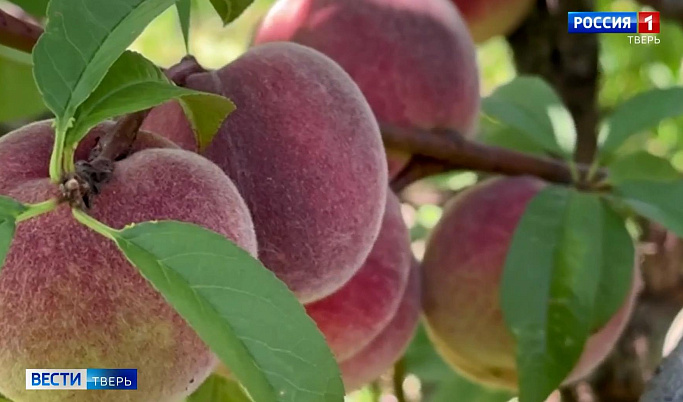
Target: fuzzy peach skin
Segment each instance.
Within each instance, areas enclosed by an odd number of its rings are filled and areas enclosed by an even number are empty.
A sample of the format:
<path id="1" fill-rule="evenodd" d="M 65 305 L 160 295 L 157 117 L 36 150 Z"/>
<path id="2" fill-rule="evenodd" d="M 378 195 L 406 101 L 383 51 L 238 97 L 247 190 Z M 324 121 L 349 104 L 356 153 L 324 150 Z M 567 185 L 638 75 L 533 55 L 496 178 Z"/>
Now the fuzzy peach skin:
<path id="1" fill-rule="evenodd" d="M 499 293 L 505 258 L 516 227 L 528 203 L 546 184 L 538 179 L 529 177 L 495 178 L 479 184 L 458 195 L 446 207 L 442 218 L 430 237 L 423 262 L 425 291 L 423 306 L 428 332 L 438 352 L 455 370 L 472 379 L 490 386 L 506 388 L 513 390 L 517 388 L 516 349 L 514 339 L 505 325 L 500 305 Z M 606 325 L 590 337 L 579 361 L 564 383 L 573 382 L 587 375 L 604 359 L 614 346 L 630 316 L 640 282 L 638 270 L 634 269 L 635 280 L 630 297 Z"/>
<path id="2" fill-rule="evenodd" d="M 379 236 L 368 258 L 358 272 L 340 289 L 326 298 L 305 306 L 308 314 L 316 323 L 323 334 L 338 361 L 346 359 L 365 346 L 386 326 L 397 310 L 406 285 L 412 261 L 409 233 L 401 214 L 400 203 L 396 195 L 389 191 L 387 199 L 387 204 Z"/>
<path id="3" fill-rule="evenodd" d="M 481 43 L 495 36 L 508 34 L 520 24 L 532 8 L 535 0 L 480 0 L 476 1 L 468 0 L 452 0 L 460 11 L 468 25 L 473 38 L 476 43 Z"/>
<path id="4" fill-rule="evenodd" d="M 352 77 L 363 91 L 379 121 L 392 125 L 425 129 L 446 128 L 456 130 L 469 137 L 474 136 L 480 107 L 479 78 L 474 45 L 465 23 L 450 0 L 278 0 L 258 28 L 254 42 L 293 41 L 319 50 L 338 62 Z M 394 177 L 407 163 L 410 156 L 396 152 L 389 156 L 390 177 Z"/>
<path id="5" fill-rule="evenodd" d="M 253 217 L 258 240 L 261 259 L 305 304 L 322 299 L 342 287 L 359 269 L 367 257 L 378 235 L 386 198 L 387 184 L 386 159 L 377 123 L 363 95 L 348 75 L 333 61 L 315 50 L 293 43 L 273 43 L 252 48 L 238 59 L 220 70 L 192 75 L 186 80 L 189 88 L 225 95 L 236 104 L 237 110 L 228 117 L 211 144 L 202 153 L 218 165 L 232 178 L 248 205 Z M 187 125 L 167 125 L 178 120 L 179 106 L 168 104 L 153 111 L 142 127 L 185 145 L 192 134 Z"/>
<path id="6" fill-rule="evenodd" d="M 398 197 L 392 192 L 388 192 L 387 204 L 379 236 L 368 258 L 358 272 L 340 289 L 328 297 L 305 306 L 308 314 L 315 321 L 338 361 L 347 359 L 366 346 L 387 326 L 397 312 L 404 294 L 413 261 L 408 230 L 403 220 Z M 233 378 L 230 370 L 221 363 L 215 373 L 228 378 Z"/>
<path id="7" fill-rule="evenodd" d="M 374 380 L 389 370 L 404 353 L 411 341 L 419 322 L 421 301 L 422 271 L 419 264 L 413 260 L 407 286 L 403 295 L 398 309 L 389 323 L 370 343 L 349 358 L 341 362 L 340 367 L 346 391 L 349 393 Z"/>
<path id="8" fill-rule="evenodd" d="M 124 257 L 112 242 L 74 221 L 68 206 L 62 205 L 50 213 L 19 224 L 0 278 L 0 392 L 15 402 L 160 402 L 179 401 L 196 389 L 216 366 L 217 360 L 194 332 Z M 233 184 L 217 166 L 198 155 L 177 148 L 168 141 L 143 134 L 135 146 L 137 152 L 116 163 L 112 180 L 104 185 L 88 213 L 114 228 L 121 228 L 130 223 L 154 220 L 176 220 L 198 224 L 222 234 L 256 256 L 257 248 L 253 224 L 246 205 Z M 50 122 L 39 122 L 10 133 L 0 139 L 0 194 L 29 203 L 44 201 L 57 195 L 57 187 L 48 179 L 48 167 L 54 138 Z M 24 389 L 26 368 L 138 368 L 138 391 L 32 391 Z M 79 149 L 78 155 L 87 155 L 89 148 Z M 94 141 L 90 138 L 83 143 L 92 145 Z"/>

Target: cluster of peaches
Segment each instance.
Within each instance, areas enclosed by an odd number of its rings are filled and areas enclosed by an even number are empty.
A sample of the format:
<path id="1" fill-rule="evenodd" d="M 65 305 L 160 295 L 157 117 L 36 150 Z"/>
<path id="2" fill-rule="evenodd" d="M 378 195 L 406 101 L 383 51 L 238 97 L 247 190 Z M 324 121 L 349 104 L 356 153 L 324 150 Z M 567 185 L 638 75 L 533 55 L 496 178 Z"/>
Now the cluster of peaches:
<path id="1" fill-rule="evenodd" d="M 258 28 L 249 51 L 220 70 L 195 73 L 186 78 L 186 87 L 227 96 L 237 106 L 209 145 L 201 149 L 179 103 L 171 102 L 151 110 L 128 157 L 116 162 L 113 178 L 96 197 L 89 214 L 116 229 L 133 222 L 170 219 L 196 223 L 226 236 L 257 257 L 293 291 L 325 337 L 340 366 L 348 393 L 387 372 L 406 349 L 421 316 L 440 355 L 461 373 L 486 384 L 514 389 L 517 382 L 514 340 L 503 325 L 498 292 L 506 251 L 526 204 L 545 184 L 532 177 L 494 178 L 469 189 L 451 201 L 430 239 L 423 262 L 415 260 L 397 196 L 389 188 L 389 181 L 403 170 L 412 155 L 384 148 L 379 124 L 429 130 L 448 127 L 472 138 L 476 133 L 480 102 L 475 43 L 509 30 L 531 9 L 532 0 L 455 1 L 445 0 L 278 0 Z M 101 401 L 178 401 L 193 391 L 217 366 L 217 360 L 197 336 L 107 240 L 72 221 L 67 207 L 19 226 L 0 280 L 0 391 L 17 402 L 29 401 L 24 385 L 23 369 L 39 367 L 138 367 L 140 390 L 132 397 L 124 393 L 102 394 Z M 0 194 L 26 202 L 42 201 L 57 192 L 47 175 L 54 134 L 49 121 L 29 125 L 0 138 Z M 585 375 L 604 358 L 620 334 L 632 305 L 632 298 L 613 319 L 591 339 L 582 358 L 567 382 Z M 96 127 L 80 145 L 76 157 L 85 160 L 108 123 Z M 44 401 L 85 401 L 89 394 L 45 393 Z"/>

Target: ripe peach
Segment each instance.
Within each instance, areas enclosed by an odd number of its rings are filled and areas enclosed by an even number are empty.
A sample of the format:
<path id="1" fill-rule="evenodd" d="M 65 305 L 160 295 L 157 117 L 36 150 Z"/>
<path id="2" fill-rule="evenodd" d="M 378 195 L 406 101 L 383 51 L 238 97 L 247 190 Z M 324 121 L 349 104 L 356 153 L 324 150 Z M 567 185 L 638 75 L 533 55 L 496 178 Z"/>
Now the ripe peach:
<path id="1" fill-rule="evenodd" d="M 307 312 L 314 320 L 323 334 L 338 361 L 344 360 L 368 344 L 388 323 L 398 308 L 405 288 L 412 261 L 409 232 L 402 218 L 398 197 L 389 191 L 384 216 L 379 236 L 368 258 L 358 272 L 340 289 L 328 297 L 306 306 Z"/>
<path id="2" fill-rule="evenodd" d="M 363 385 L 374 380 L 390 369 L 406 350 L 414 334 L 418 324 L 420 313 L 422 277 L 421 268 L 417 262 L 413 261 L 407 285 L 398 309 L 389 323 L 370 343 L 350 357 L 340 363 L 343 379 L 347 393 L 357 389 Z"/>
<path id="3" fill-rule="evenodd" d="M 541 180 L 528 177 L 490 179 L 463 192 L 447 206 L 441 221 L 434 230 L 428 243 L 423 263 L 424 273 L 424 311 L 428 332 L 437 350 L 454 369 L 475 380 L 493 386 L 515 389 L 517 385 L 516 352 L 515 342 L 505 325 L 499 301 L 500 282 L 507 252 L 515 229 L 528 203 L 545 185 Z M 607 324 L 590 338 L 579 361 L 564 383 L 572 382 L 590 373 L 608 354 L 618 339 L 631 313 L 640 277 L 636 275 L 631 296 Z"/>
<path id="4" fill-rule="evenodd" d="M 238 59 L 220 70 L 192 75 L 186 80 L 189 88 L 222 94 L 234 101 L 238 109 L 229 116 L 212 142 L 203 154 L 223 169 L 234 181 L 253 214 L 262 262 L 290 287 L 304 303 L 313 302 L 329 295 L 345 284 L 362 265 L 377 237 L 385 204 L 387 185 L 386 160 L 377 123 L 363 95 L 347 74 L 331 60 L 315 50 L 291 43 L 276 43 L 254 47 Z M 168 126 L 168 122 L 177 122 L 180 107 L 167 105 L 152 112 L 143 127 L 150 131 L 160 133 L 182 144 L 192 135 L 187 125 Z"/>
<path id="5" fill-rule="evenodd" d="M 266 16 L 255 37 L 255 43 L 278 41 L 293 41 L 319 50 L 338 62 L 352 77 L 360 87 L 380 122 L 403 127 L 415 127 L 423 129 L 446 128 L 457 130 L 470 137 L 474 135 L 480 106 L 479 79 L 474 46 L 465 24 L 454 5 L 448 0 L 279 0 Z M 398 173 L 407 162 L 409 156 L 397 154 L 389 157 L 392 175 Z"/>
<path id="6" fill-rule="evenodd" d="M 217 360 L 191 328 L 125 258 L 112 242 L 73 220 L 68 204 L 39 217 L 19 224 L 0 278 L 0 392 L 16 402 L 94 401 L 109 402 L 159 402 L 178 401 L 193 391 L 215 368 Z M 104 185 L 88 213 L 111 227 L 120 228 L 134 222 L 169 219 L 195 223 L 222 234 L 257 256 L 256 238 L 248 209 L 233 184 L 217 166 L 198 155 L 178 149 L 168 149 L 170 142 L 143 135 L 135 146 L 137 152 L 116 163 L 112 180 Z M 22 128 L 0 138 L 0 194 L 30 203 L 39 202 L 57 196 L 58 190 L 48 177 L 48 168 L 54 137 L 50 122 L 40 122 Z M 24 389 L 26 368 L 138 368 L 138 391 L 32 391 Z M 89 150 L 86 145 L 77 154 L 86 155 Z M 83 143 L 91 145 L 95 142 L 90 138 Z"/>

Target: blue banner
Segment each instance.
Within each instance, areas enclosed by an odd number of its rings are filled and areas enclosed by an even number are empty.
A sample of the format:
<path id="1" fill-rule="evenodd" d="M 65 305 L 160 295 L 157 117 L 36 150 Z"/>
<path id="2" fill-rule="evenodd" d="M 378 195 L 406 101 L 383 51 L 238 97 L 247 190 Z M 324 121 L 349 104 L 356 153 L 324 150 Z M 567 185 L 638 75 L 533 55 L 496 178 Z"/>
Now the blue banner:
<path id="1" fill-rule="evenodd" d="M 26 369 L 26 389 L 29 390 L 137 390 L 137 369 Z"/>
<path id="2" fill-rule="evenodd" d="M 638 25 L 639 21 L 637 12 L 568 12 L 568 33 L 638 33 Z"/>
<path id="3" fill-rule="evenodd" d="M 137 390 L 137 369 L 87 369 L 87 390 Z"/>

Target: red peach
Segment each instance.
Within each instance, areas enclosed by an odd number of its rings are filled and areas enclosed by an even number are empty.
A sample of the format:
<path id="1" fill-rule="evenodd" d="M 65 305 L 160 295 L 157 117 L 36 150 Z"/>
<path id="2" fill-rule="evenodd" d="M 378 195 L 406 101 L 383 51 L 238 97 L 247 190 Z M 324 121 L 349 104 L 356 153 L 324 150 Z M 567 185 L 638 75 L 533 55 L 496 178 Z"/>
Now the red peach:
<path id="1" fill-rule="evenodd" d="M 390 369 L 406 350 L 415 332 L 419 321 L 421 298 L 421 269 L 418 263 L 414 262 L 409 276 L 408 283 L 402 298 L 401 304 L 390 322 L 369 344 L 352 356 L 340 363 L 343 379 L 347 393 L 357 389 L 363 385 L 374 380 Z"/>
<path id="2" fill-rule="evenodd" d="M 314 320 L 323 334 L 338 361 L 344 360 L 368 344 L 388 323 L 398 308 L 405 288 L 412 261 L 409 232 L 402 218 L 398 197 L 390 192 L 387 198 L 387 204 L 379 236 L 368 258 L 358 272 L 340 289 L 328 297 L 306 306 L 307 312 Z"/>
<path id="3" fill-rule="evenodd" d="M 315 50 L 291 43 L 274 43 L 255 47 L 221 70 L 191 75 L 187 80 L 187 87 L 224 95 L 233 100 L 238 108 L 227 119 L 203 155 L 221 167 L 235 183 L 248 205 L 253 217 L 263 263 L 288 285 L 304 304 L 319 300 L 339 289 L 356 273 L 367 257 L 378 235 L 385 204 L 387 185 L 386 160 L 377 123 L 363 95 L 348 75 L 330 59 Z M 193 135 L 186 124 L 167 125 L 179 121 L 180 107 L 167 105 L 152 112 L 142 128 L 166 136 L 185 146 Z"/>
<path id="4" fill-rule="evenodd" d="M 161 402 L 178 401 L 193 391 L 215 368 L 217 359 L 190 327 L 125 258 L 112 242 L 75 221 L 68 205 L 63 204 L 53 211 L 19 224 L 0 278 L 0 392 L 15 402 L 83 402 L 96 400 L 102 402 Z M 183 150 L 166 148 L 171 143 L 142 134 L 134 148 L 137 152 L 116 163 L 112 179 L 104 185 L 88 213 L 111 227 L 120 228 L 131 223 L 155 220 L 176 220 L 198 224 L 226 236 L 256 257 L 256 239 L 248 209 L 236 188 L 219 167 L 198 155 Z M 58 188 L 48 178 L 48 169 L 54 138 L 51 122 L 39 122 L 0 137 L 0 194 L 28 203 L 41 202 L 58 195 Z M 138 368 L 138 391 L 33 391 L 25 389 L 25 370 L 29 368 Z M 78 155 L 87 155 L 94 141 L 90 137 L 79 150 Z"/>
<path id="5" fill-rule="evenodd" d="M 254 43 L 293 41 L 319 50 L 339 63 L 357 83 L 368 100 L 378 120 L 382 123 L 409 128 L 414 127 L 424 129 L 446 128 L 456 130 L 469 137 L 475 135 L 480 104 L 479 77 L 474 46 L 466 25 L 454 5 L 447 0 L 278 0 L 258 28 Z M 408 155 L 389 155 L 392 178 L 407 164 Z"/>
<path id="6" fill-rule="evenodd" d="M 447 205 L 441 220 L 429 238 L 423 263 L 424 275 L 424 312 L 429 335 L 440 354 L 452 367 L 467 377 L 487 385 L 512 389 L 517 388 L 516 345 L 504 322 L 499 299 L 500 283 L 509 246 L 516 227 L 528 203 L 546 185 L 538 179 L 529 177 L 491 179 L 464 191 Z M 639 286 L 638 270 L 634 270 L 635 278 L 631 294 L 623 306 L 604 327 L 590 337 L 579 361 L 564 383 L 569 383 L 586 376 L 606 357 L 620 336 L 630 316 Z"/>

